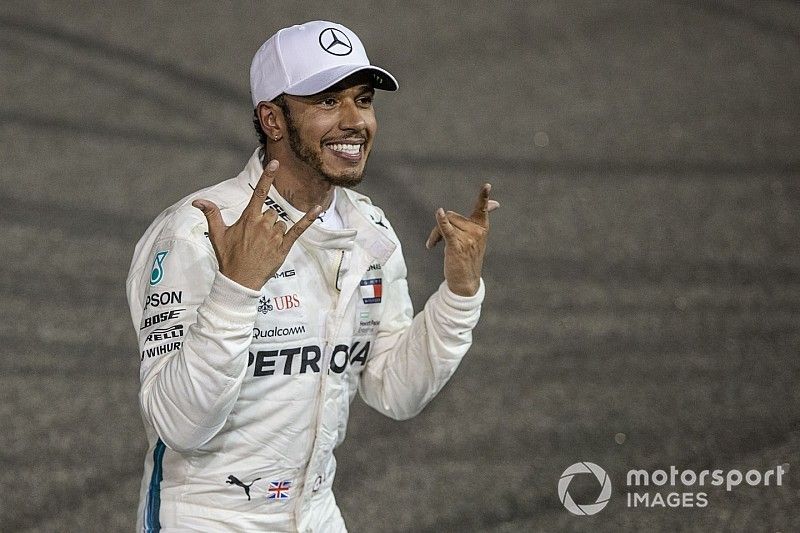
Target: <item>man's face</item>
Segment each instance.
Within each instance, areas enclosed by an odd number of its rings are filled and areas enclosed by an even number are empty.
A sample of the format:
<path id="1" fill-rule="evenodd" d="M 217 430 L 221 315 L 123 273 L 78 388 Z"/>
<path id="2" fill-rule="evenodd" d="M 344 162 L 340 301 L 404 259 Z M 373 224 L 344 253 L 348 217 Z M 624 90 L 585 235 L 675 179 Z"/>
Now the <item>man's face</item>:
<path id="1" fill-rule="evenodd" d="M 318 177 L 338 186 L 353 187 L 361 181 L 377 127 L 373 106 L 374 90 L 366 74 L 356 74 L 320 93 L 310 96 L 284 96 L 289 113 L 285 115 L 290 146 L 296 158 Z"/>

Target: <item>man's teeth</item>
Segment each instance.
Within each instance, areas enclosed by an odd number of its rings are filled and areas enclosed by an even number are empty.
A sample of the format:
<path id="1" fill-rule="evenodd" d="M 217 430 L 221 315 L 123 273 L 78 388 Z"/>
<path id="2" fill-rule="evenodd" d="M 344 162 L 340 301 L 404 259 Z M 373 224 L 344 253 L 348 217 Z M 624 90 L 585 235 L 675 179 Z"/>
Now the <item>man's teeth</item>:
<path id="1" fill-rule="evenodd" d="M 359 144 L 332 144 L 328 146 L 332 149 L 332 150 L 350 155 L 358 155 L 360 151 L 361 145 Z"/>

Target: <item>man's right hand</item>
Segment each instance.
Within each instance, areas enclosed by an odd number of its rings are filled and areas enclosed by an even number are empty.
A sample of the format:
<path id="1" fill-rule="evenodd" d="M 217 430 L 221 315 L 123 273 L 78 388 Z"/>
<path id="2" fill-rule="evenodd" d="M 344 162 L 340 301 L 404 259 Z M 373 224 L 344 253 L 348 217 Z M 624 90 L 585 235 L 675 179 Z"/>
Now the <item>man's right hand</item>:
<path id="1" fill-rule="evenodd" d="M 278 216 L 274 208 L 261 212 L 279 165 L 277 160 L 272 160 L 265 168 L 254 190 L 252 197 L 239 218 L 232 226 L 226 226 L 223 220 L 218 206 L 211 201 L 198 199 L 191 204 L 202 211 L 208 222 L 209 237 L 218 261 L 220 272 L 230 279 L 248 288 L 259 290 L 279 269 L 295 241 L 315 220 L 321 211 L 321 207 L 317 206 L 309 211 L 287 231 L 287 225 Z"/>

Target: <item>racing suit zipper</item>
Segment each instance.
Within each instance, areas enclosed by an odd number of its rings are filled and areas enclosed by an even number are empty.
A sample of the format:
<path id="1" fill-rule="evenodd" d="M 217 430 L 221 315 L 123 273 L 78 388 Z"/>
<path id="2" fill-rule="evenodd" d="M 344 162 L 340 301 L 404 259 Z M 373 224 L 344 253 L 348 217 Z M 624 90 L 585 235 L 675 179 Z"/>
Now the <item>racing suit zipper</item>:
<path id="1" fill-rule="evenodd" d="M 337 292 L 341 294 L 340 278 L 342 265 L 344 260 L 345 250 L 341 250 L 339 256 L 338 265 L 335 267 L 336 271 L 334 286 Z"/>
<path id="2" fill-rule="evenodd" d="M 345 254 L 345 250 L 341 250 L 337 257 L 332 257 L 331 264 L 334 269 L 334 282 L 331 294 L 334 304 L 333 323 L 325 322 L 325 342 L 323 352 L 322 371 L 320 375 L 318 394 L 315 410 L 315 430 L 314 445 L 311 451 L 310 460 L 314 459 L 325 400 L 326 382 L 330 367 L 330 359 L 333 341 L 341 327 L 341 319 L 338 309 L 341 290 L 340 281 Z M 318 465 L 312 465 L 310 461 L 307 468 L 312 469 L 311 474 L 314 478 L 320 477 L 321 473 L 312 470 Z M 304 486 L 310 480 L 308 470 L 305 475 Z M 316 492 L 318 485 L 315 481 L 311 488 L 311 492 Z M 298 513 L 302 512 L 303 504 L 299 504 Z M 309 487 L 305 486 L 303 492 L 307 491 Z M 299 513 L 296 517 L 299 523 L 300 517 Z"/>
<path id="3" fill-rule="evenodd" d="M 329 349 L 333 343 L 333 339 L 340 328 L 340 324 L 341 320 L 339 310 L 339 299 L 341 291 L 340 280 L 343 263 L 344 262 L 345 250 L 341 250 L 337 257 L 332 257 L 331 264 L 334 270 L 334 274 L 333 278 L 334 282 L 331 294 L 334 305 L 333 319 L 333 323 L 329 324 L 327 320 L 325 326 L 325 347 L 323 359 L 324 368 L 329 368 Z M 324 384 L 324 378 L 320 381 Z M 322 385 L 320 390 L 322 392 Z"/>

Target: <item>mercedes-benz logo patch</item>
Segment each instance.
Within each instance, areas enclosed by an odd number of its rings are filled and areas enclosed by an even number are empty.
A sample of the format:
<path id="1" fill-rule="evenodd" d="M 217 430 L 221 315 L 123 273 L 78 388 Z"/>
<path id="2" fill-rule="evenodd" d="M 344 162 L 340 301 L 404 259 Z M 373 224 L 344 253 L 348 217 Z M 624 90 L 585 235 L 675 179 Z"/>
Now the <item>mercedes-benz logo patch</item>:
<path id="1" fill-rule="evenodd" d="M 352 51 L 352 45 L 348 37 L 341 30 L 331 27 L 323 30 L 319 36 L 319 42 L 323 50 L 333 55 L 340 56 L 344 56 L 350 54 Z"/>

